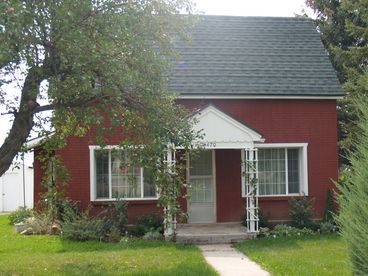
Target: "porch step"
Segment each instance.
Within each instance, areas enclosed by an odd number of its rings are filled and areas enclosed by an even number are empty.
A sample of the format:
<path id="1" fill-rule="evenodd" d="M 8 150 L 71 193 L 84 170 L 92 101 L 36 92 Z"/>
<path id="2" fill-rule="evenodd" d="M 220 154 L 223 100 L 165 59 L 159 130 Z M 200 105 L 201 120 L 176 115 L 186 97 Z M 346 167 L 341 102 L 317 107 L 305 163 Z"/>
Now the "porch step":
<path id="1" fill-rule="evenodd" d="M 238 223 L 218 223 L 214 224 L 182 224 L 178 225 L 176 240 L 177 243 L 190 244 L 219 244 L 232 243 L 251 239 L 255 238 L 255 234 L 247 232 L 245 227 Z"/>

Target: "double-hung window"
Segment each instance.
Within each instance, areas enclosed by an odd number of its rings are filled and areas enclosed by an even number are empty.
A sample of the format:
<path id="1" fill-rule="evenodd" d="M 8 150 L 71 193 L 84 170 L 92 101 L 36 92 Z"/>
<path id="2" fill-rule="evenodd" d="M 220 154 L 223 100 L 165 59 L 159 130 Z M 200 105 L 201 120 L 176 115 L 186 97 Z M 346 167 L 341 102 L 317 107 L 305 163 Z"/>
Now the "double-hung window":
<path id="1" fill-rule="evenodd" d="M 133 199 L 150 199 L 157 198 L 155 185 L 149 170 L 142 167 L 132 165 L 127 154 L 124 150 L 112 147 L 108 147 L 103 150 L 96 146 L 90 146 L 90 163 L 91 171 L 90 175 L 91 179 L 91 200 L 105 200 L 118 198 Z"/>
<path id="2" fill-rule="evenodd" d="M 306 145 L 298 146 L 291 146 L 287 144 L 277 147 L 272 147 L 272 143 L 259 148 L 258 151 L 258 175 L 259 195 L 263 196 L 286 195 L 294 195 L 307 194 L 308 190 L 307 183 L 307 172 Z"/>

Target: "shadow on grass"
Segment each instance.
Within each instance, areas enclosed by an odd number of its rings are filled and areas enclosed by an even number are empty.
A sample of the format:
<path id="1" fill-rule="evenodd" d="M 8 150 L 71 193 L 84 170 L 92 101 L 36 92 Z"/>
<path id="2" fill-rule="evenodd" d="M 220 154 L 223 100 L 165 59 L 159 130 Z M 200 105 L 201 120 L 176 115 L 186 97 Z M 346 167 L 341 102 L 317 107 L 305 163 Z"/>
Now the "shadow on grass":
<path id="1" fill-rule="evenodd" d="M 67 239 L 60 238 L 62 248 L 57 251 L 59 253 L 74 252 L 111 251 L 137 250 L 148 249 L 167 248 L 167 249 L 171 248 L 180 251 L 194 251 L 198 250 L 195 246 L 178 244 L 172 242 L 158 241 L 150 241 L 138 239 L 127 239 L 127 240 L 123 238 L 121 242 L 115 243 L 110 243 L 95 241 L 87 241 L 83 242 L 66 240 Z"/>
<path id="2" fill-rule="evenodd" d="M 321 242 L 329 240 L 335 240 L 341 238 L 336 234 L 315 234 L 317 235 L 294 237 L 280 237 L 276 238 L 270 237 L 253 240 L 237 243 L 234 247 L 246 253 L 248 249 L 249 250 L 255 249 L 260 250 L 269 250 L 278 249 L 291 250 L 298 249 L 302 248 L 302 244 L 305 242 Z"/>
<path id="3" fill-rule="evenodd" d="M 211 267 L 203 265 L 202 263 L 190 263 L 190 265 L 187 263 L 181 263 L 174 266 L 164 267 L 136 267 L 132 265 L 131 267 L 126 267 L 122 266 L 111 268 L 113 267 L 106 267 L 105 265 L 88 263 L 74 263 L 70 264 L 63 264 L 60 268 L 58 272 L 67 275 L 86 275 L 90 276 L 99 275 L 129 275 L 133 276 L 156 275 L 163 275 L 168 276 L 177 275 L 185 275 L 189 276 L 196 275 L 218 275 Z"/>

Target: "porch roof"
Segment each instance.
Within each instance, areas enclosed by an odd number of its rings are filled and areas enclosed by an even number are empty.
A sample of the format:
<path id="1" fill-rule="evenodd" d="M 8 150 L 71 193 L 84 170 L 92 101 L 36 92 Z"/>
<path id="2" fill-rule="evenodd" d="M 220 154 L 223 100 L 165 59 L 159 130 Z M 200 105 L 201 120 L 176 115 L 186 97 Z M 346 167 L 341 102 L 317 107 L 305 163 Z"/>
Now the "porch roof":
<path id="1" fill-rule="evenodd" d="M 197 131 L 201 131 L 203 139 L 195 141 L 195 144 L 208 149 L 236 149 L 253 148 L 255 142 L 264 142 L 264 140 L 259 132 L 245 125 L 212 105 L 209 105 L 194 114 L 191 117 L 198 122 L 192 127 Z"/>

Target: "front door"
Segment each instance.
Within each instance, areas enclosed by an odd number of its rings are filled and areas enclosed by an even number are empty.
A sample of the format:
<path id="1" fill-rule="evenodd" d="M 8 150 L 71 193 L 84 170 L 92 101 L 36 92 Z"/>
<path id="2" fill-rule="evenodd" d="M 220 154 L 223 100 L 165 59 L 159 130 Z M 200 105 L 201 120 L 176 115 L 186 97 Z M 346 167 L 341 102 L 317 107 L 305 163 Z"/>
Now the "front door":
<path id="1" fill-rule="evenodd" d="M 188 223 L 213 223 L 216 221 L 215 210 L 214 167 L 214 150 L 204 150 L 199 153 L 199 155 L 189 161 L 189 181 L 190 187 L 189 192 L 190 196 L 188 202 Z"/>

